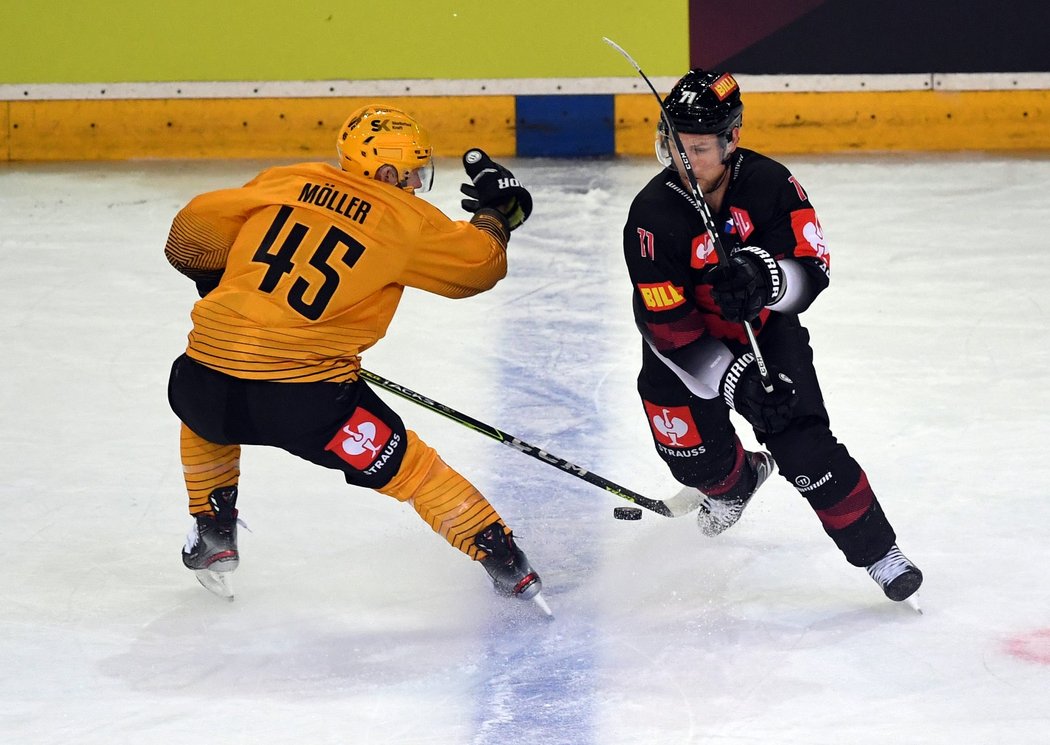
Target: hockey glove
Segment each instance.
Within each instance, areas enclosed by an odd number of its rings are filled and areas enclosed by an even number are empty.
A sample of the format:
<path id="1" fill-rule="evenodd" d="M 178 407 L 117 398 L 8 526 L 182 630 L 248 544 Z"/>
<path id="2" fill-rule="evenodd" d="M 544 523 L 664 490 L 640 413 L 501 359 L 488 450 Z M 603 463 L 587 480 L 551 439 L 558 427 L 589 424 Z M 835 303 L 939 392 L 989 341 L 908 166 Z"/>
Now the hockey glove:
<path id="1" fill-rule="evenodd" d="M 727 320 L 745 322 L 757 317 L 762 308 L 776 301 L 782 295 L 784 285 L 782 271 L 773 257 L 762 248 L 747 246 L 738 249 L 731 255 L 727 264 L 717 265 L 709 272 L 707 280 L 711 285 L 711 296 L 719 306 L 722 316 Z"/>
<path id="2" fill-rule="evenodd" d="M 463 157 L 464 168 L 473 183 L 461 185 L 460 191 L 468 198 L 462 200 L 461 205 L 468 212 L 475 213 L 481 209 L 494 209 L 506 218 L 510 230 L 516 229 L 530 216 L 532 209 L 532 197 L 507 168 L 492 161 L 484 151 L 474 148 L 465 153 Z"/>
<path id="3" fill-rule="evenodd" d="M 793 381 L 783 373 L 776 374 L 770 369 L 770 374 L 773 391 L 769 393 L 764 389 L 754 355 L 749 352 L 733 361 L 720 385 L 720 390 L 727 405 L 738 412 L 757 430 L 770 434 L 775 434 L 784 430 L 791 421 L 793 409 L 798 400 Z"/>

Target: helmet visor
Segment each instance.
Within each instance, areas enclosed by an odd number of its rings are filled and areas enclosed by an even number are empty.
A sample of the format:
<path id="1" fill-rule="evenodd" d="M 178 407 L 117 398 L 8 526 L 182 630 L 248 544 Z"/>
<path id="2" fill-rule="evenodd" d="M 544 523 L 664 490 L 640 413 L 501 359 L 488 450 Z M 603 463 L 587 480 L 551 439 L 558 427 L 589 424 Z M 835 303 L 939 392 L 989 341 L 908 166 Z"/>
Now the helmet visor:
<path id="1" fill-rule="evenodd" d="M 670 140 L 670 136 L 665 124 L 661 121 L 657 128 L 655 140 L 655 150 L 658 161 L 665 167 L 672 167 L 673 163 L 671 152 L 672 146 Z"/>
<path id="2" fill-rule="evenodd" d="M 431 188 L 433 181 L 434 168 L 432 159 L 425 164 L 416 168 L 407 171 L 406 176 L 396 185 L 401 189 L 413 194 L 428 192 Z"/>
<path id="3" fill-rule="evenodd" d="M 418 179 L 420 185 L 415 188 L 415 192 L 422 193 L 429 192 L 433 184 L 434 170 L 433 160 L 414 170 L 410 175 L 410 179 L 414 176 Z"/>

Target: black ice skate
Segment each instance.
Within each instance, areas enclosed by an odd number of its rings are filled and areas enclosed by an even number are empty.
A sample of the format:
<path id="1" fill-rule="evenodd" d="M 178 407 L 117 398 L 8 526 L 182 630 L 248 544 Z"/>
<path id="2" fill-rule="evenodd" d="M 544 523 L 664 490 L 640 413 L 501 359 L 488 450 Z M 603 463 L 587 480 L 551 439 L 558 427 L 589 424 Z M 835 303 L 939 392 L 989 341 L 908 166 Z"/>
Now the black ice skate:
<path id="1" fill-rule="evenodd" d="M 512 536 L 505 533 L 502 525 L 494 523 L 475 535 L 474 544 L 489 555 L 480 562 L 490 576 L 497 592 L 502 595 L 534 600 L 547 615 L 553 614 L 541 594 L 542 584 L 538 574 L 532 569 L 525 554 L 516 545 Z"/>
<path id="2" fill-rule="evenodd" d="M 706 496 L 699 506 L 697 518 L 698 526 L 704 535 L 712 537 L 720 534 L 736 523 L 755 494 L 772 472 L 774 464 L 772 456 L 766 452 L 745 452 L 746 463 L 753 473 L 754 485 L 745 496 L 722 498 Z"/>
<path id="3" fill-rule="evenodd" d="M 900 551 L 895 543 L 883 557 L 866 568 L 868 573 L 880 586 L 888 598 L 894 601 L 903 601 L 908 600 L 910 605 L 916 610 L 920 612 L 915 594 L 923 582 L 922 572 Z"/>
<path id="4" fill-rule="evenodd" d="M 216 515 L 196 515 L 182 551 L 182 559 L 185 566 L 193 571 L 201 585 L 215 594 L 233 600 L 232 573 L 238 566 L 240 560 L 237 545 L 238 512 L 235 507 L 237 494 L 236 487 L 214 490 L 209 498 Z"/>

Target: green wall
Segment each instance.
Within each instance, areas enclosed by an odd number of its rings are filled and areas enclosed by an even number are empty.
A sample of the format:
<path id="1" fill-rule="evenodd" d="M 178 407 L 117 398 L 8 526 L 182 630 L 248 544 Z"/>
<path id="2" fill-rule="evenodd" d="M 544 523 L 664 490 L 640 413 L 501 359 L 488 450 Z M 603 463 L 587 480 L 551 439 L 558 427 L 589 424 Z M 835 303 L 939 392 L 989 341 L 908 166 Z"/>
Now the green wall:
<path id="1" fill-rule="evenodd" d="M 634 0 L 535 0 L 531 2 L 494 2 L 490 0 L 416 0 L 363 2 L 322 0 L 195 0 L 144 2 L 140 0 L 57 0 L 41 3 L 24 0 L 6 0 L 0 32 L 0 83 L 57 83 L 274 80 L 630 77 L 634 70 L 600 38 L 607 35 L 629 50 L 649 76 L 678 76 L 688 67 L 688 0 L 664 0 L 654 7 Z"/>

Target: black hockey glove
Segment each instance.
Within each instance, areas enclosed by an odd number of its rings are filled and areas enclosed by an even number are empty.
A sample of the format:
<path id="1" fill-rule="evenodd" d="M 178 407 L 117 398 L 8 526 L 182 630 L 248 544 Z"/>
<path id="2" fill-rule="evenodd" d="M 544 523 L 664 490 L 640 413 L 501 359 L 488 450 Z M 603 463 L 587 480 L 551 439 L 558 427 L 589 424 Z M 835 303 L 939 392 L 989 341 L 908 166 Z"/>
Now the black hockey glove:
<path id="1" fill-rule="evenodd" d="M 463 165 L 473 184 L 463 184 L 459 190 L 468 198 L 462 200 L 461 205 L 468 212 L 475 213 L 480 209 L 494 209 L 506 218 L 510 230 L 516 229 L 530 216 L 533 206 L 531 194 L 525 189 L 508 169 L 492 161 L 484 151 L 474 148 L 465 153 L 463 157 Z"/>
<path id="2" fill-rule="evenodd" d="M 757 430 L 770 434 L 775 434 L 785 429 L 791 421 L 792 411 L 798 400 L 793 381 L 783 373 L 778 374 L 769 369 L 773 391 L 768 394 L 763 386 L 754 355 L 749 352 L 734 360 L 721 383 L 720 390 L 727 405 L 738 412 Z"/>
<path id="3" fill-rule="evenodd" d="M 729 321 L 749 321 L 758 316 L 762 308 L 779 299 L 783 291 L 783 275 L 777 263 L 770 254 L 761 248 L 748 246 L 737 249 L 731 256 L 727 264 L 715 266 L 708 274 L 707 280 L 711 285 L 712 297 L 719 306 L 723 317 Z"/>

